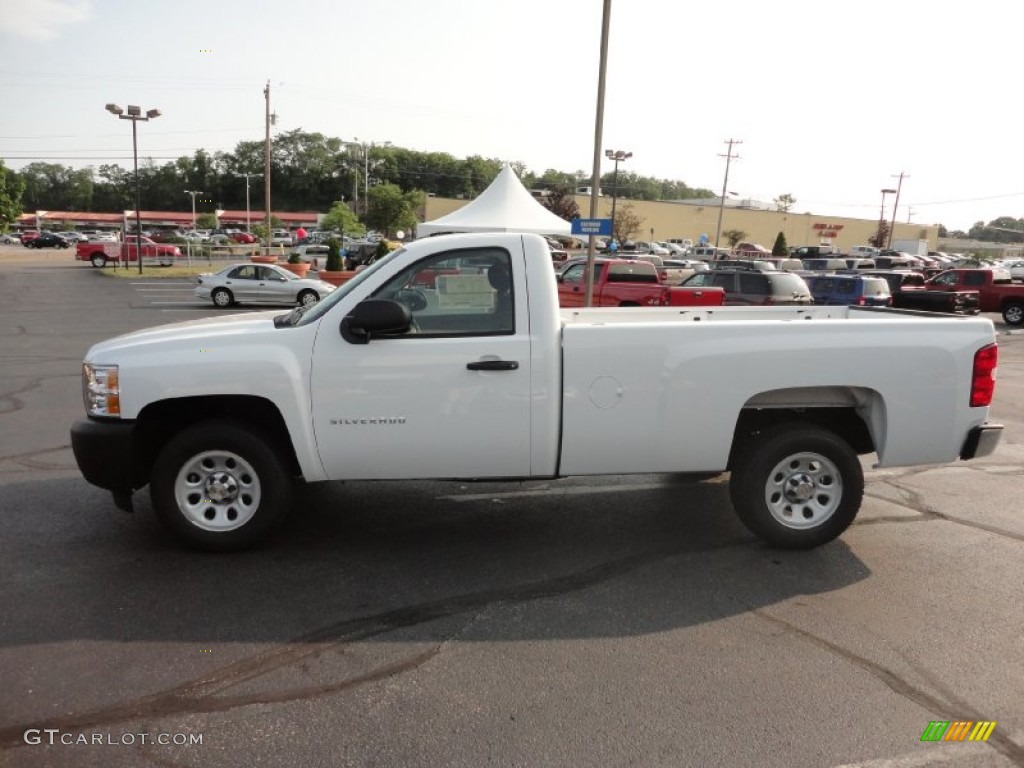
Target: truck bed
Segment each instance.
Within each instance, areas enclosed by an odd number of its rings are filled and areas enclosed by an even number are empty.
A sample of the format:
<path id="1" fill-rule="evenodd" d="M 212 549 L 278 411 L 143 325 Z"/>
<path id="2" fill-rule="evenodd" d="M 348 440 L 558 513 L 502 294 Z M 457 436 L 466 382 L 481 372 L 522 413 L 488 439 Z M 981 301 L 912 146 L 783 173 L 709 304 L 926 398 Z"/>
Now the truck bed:
<path id="1" fill-rule="evenodd" d="M 926 319 L 936 319 L 934 313 L 912 310 L 875 307 L 836 306 L 823 305 L 819 306 L 739 307 L 625 307 L 612 309 L 598 308 L 562 309 L 561 316 L 564 324 L 599 324 L 664 322 L 674 320 L 682 322 L 711 322 L 766 320 L 793 321 L 849 319 L 874 317 L 893 314 Z"/>

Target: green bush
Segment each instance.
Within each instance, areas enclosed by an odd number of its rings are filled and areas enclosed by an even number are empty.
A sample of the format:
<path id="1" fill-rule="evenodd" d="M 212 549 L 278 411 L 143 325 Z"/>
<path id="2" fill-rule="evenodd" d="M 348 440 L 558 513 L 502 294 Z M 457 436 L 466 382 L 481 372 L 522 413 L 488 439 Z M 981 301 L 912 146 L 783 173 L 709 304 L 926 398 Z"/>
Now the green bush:
<path id="1" fill-rule="evenodd" d="M 342 262 L 340 252 L 340 242 L 336 237 L 330 237 L 327 242 L 328 251 L 325 269 L 328 271 L 342 271 Z"/>
<path id="2" fill-rule="evenodd" d="M 784 233 L 780 231 L 777 236 L 773 245 L 771 253 L 775 257 L 786 257 L 788 254 L 788 247 Z"/>

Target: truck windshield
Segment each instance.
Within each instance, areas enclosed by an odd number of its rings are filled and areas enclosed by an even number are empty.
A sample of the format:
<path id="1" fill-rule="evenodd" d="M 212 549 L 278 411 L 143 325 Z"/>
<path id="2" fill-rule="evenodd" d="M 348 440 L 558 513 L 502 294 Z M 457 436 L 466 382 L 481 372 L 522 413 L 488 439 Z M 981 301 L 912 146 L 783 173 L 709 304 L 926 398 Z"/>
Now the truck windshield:
<path id="1" fill-rule="evenodd" d="M 364 280 L 404 252 L 405 248 L 398 248 L 382 258 L 375 261 L 368 267 L 360 271 L 321 301 L 309 307 L 303 307 L 295 309 L 291 316 L 291 325 L 303 325 L 314 322 L 326 313 L 332 307 L 363 282 Z"/>

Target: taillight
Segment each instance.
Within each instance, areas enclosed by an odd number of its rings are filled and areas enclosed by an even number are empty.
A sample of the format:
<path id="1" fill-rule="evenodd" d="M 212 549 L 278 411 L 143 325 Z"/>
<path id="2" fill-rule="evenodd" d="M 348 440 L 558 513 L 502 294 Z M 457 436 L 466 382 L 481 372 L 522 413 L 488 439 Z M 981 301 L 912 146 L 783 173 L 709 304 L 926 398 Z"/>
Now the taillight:
<path id="1" fill-rule="evenodd" d="M 993 399 L 998 358 L 998 346 L 993 343 L 980 349 L 975 353 L 973 367 L 970 397 L 970 407 L 988 407 Z"/>

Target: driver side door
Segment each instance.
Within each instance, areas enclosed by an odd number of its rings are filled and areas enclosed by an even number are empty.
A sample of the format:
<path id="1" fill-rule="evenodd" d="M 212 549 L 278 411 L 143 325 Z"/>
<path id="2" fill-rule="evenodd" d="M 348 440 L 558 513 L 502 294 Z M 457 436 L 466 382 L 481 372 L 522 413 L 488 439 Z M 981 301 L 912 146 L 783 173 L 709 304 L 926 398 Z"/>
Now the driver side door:
<path id="1" fill-rule="evenodd" d="M 363 344 L 347 342 L 330 322 L 324 322 L 314 345 L 311 378 L 313 428 L 324 469 L 330 479 L 374 479 L 519 477 L 530 475 L 531 349 L 523 255 L 493 246 L 437 253 L 408 266 L 375 291 L 372 298 L 397 301 L 409 308 L 415 325 L 407 334 L 375 336 Z M 504 270 L 511 283 L 502 285 L 494 276 Z"/>

